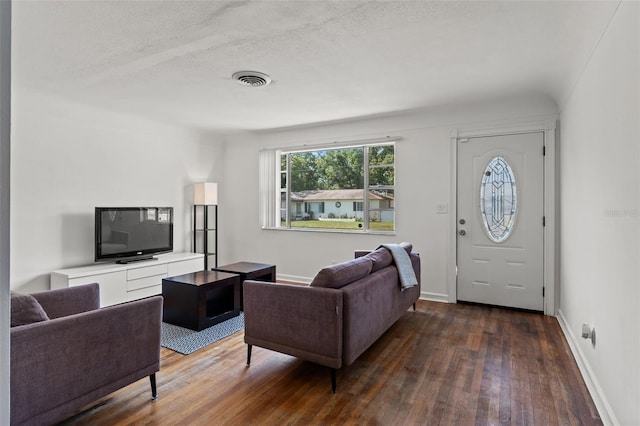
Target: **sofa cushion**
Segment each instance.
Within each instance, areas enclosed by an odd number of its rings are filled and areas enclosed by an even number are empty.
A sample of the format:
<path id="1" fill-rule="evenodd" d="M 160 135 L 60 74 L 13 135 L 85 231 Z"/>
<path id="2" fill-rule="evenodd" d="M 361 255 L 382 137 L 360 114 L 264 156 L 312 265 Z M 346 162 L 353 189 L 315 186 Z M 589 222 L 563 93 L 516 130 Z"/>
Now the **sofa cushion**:
<path id="1" fill-rule="evenodd" d="M 11 295 L 11 327 L 19 326 L 37 322 L 49 320 L 49 318 L 40 304 L 33 296 L 29 295 L 20 294 L 12 292 Z"/>
<path id="2" fill-rule="evenodd" d="M 412 244 L 407 242 L 402 242 L 398 244 L 407 251 L 408 254 L 411 254 L 412 250 Z"/>
<path id="3" fill-rule="evenodd" d="M 393 263 L 393 258 L 390 251 L 383 247 L 378 247 L 375 251 L 371 252 L 364 256 L 372 260 L 373 264 L 371 274 L 390 265 Z M 399 245 L 406 250 L 408 254 L 411 254 L 412 248 L 412 243 L 403 242 L 399 244 Z"/>
<path id="4" fill-rule="evenodd" d="M 373 263 L 371 273 L 375 272 L 388 266 L 393 262 L 393 259 L 390 251 L 383 247 L 380 247 L 374 251 L 367 254 L 365 257 L 370 259 Z"/>
<path id="5" fill-rule="evenodd" d="M 373 261 L 365 256 L 326 267 L 320 270 L 311 282 L 310 286 L 332 288 L 338 289 L 371 273 Z"/>

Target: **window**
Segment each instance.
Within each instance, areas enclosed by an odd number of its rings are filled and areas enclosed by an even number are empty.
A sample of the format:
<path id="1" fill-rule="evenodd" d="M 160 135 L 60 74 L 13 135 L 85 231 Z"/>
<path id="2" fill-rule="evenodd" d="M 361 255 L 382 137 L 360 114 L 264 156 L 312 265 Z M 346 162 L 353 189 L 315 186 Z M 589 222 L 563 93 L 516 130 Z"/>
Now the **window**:
<path id="1" fill-rule="evenodd" d="M 503 157 L 498 156 L 490 160 L 483 172 L 482 180 L 480 190 L 480 204 L 481 214 L 485 230 L 488 236 L 493 242 L 500 243 L 505 241 L 509 236 L 513 229 L 517 205 L 516 183 L 514 174 L 510 166 Z"/>
<path id="2" fill-rule="evenodd" d="M 395 230 L 395 144 L 392 139 L 379 143 L 337 147 L 333 145 L 314 149 L 270 150 L 261 152 L 261 211 L 264 228 L 304 229 L 361 232 L 391 232 Z"/>

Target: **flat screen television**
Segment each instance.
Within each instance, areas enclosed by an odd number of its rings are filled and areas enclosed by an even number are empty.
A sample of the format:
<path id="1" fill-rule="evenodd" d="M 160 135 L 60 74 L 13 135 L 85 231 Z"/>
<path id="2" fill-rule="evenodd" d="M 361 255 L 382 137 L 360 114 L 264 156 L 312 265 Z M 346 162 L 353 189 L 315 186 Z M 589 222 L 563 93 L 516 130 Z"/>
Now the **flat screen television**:
<path id="1" fill-rule="evenodd" d="M 95 262 L 114 261 L 118 263 L 126 263 L 139 260 L 152 259 L 154 254 L 166 253 L 173 251 L 173 207 L 95 207 Z"/>

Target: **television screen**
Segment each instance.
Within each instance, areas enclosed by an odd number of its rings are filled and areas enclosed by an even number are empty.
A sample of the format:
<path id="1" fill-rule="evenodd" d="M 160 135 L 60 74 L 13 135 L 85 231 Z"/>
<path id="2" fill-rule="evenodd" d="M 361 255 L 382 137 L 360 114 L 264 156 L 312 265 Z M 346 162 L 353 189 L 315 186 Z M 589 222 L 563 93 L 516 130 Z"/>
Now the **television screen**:
<path id="1" fill-rule="evenodd" d="M 115 208 L 95 207 L 95 261 L 115 260 L 119 262 L 125 262 L 152 258 L 153 254 L 165 253 L 173 251 L 173 207 L 121 207 Z"/>

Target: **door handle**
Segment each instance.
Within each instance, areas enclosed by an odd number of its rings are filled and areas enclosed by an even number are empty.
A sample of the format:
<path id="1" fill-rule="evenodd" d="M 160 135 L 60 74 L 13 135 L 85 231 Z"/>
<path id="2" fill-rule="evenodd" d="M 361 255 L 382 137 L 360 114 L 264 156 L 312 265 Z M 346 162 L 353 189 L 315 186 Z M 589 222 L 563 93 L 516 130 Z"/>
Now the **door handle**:
<path id="1" fill-rule="evenodd" d="M 459 234 L 462 236 L 466 235 L 466 231 L 465 230 L 461 230 L 460 229 Z"/>

